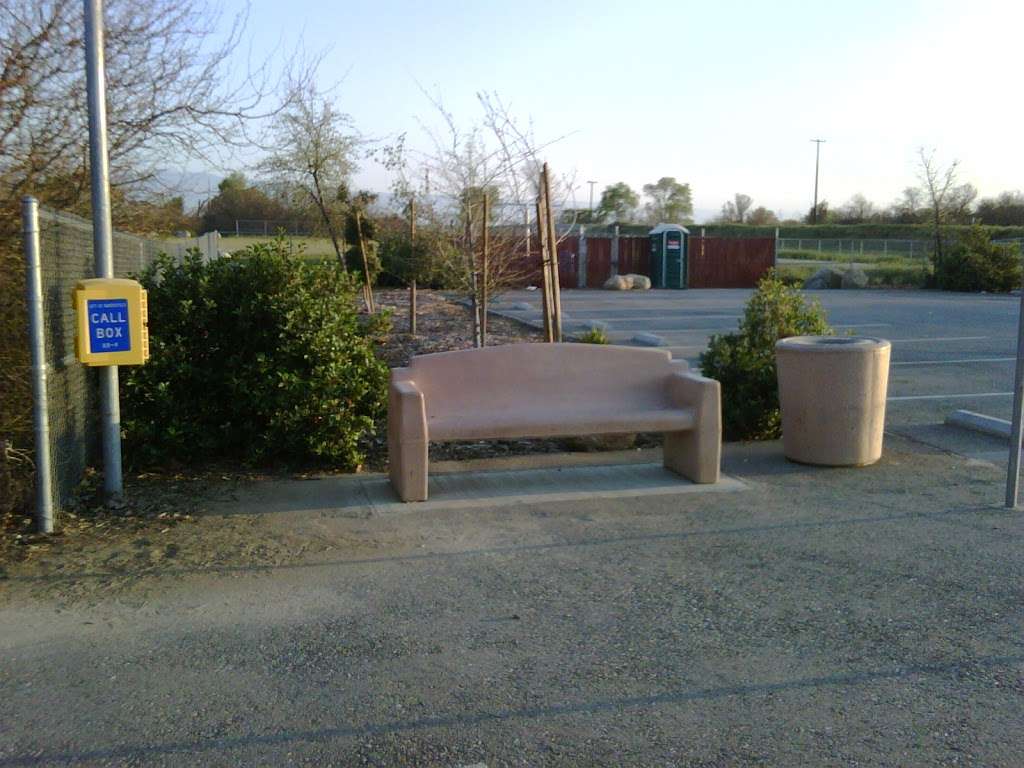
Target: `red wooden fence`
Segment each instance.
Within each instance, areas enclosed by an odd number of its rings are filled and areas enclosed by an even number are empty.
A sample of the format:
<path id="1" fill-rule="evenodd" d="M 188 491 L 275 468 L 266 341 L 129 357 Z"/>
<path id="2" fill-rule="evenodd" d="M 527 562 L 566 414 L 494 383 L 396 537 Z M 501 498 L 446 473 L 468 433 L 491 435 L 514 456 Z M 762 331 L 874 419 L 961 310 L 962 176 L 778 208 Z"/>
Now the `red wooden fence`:
<path id="1" fill-rule="evenodd" d="M 688 287 L 693 288 L 749 288 L 754 286 L 775 263 L 775 239 L 770 237 L 754 238 L 744 238 L 690 237 L 688 244 Z"/>
<path id="2" fill-rule="evenodd" d="M 751 288 L 775 264 L 775 242 L 773 238 L 725 238 L 690 236 L 688 243 L 688 288 Z M 587 238 L 586 288 L 600 288 L 612 274 L 612 238 Z M 618 274 L 640 274 L 650 276 L 650 245 L 648 237 L 620 237 L 619 242 Z M 564 289 L 576 288 L 579 284 L 579 237 L 562 238 L 557 247 L 560 286 Z M 524 258 L 518 259 L 516 271 L 520 272 L 522 285 L 540 286 L 540 251 L 534 248 L 528 261 Z"/>

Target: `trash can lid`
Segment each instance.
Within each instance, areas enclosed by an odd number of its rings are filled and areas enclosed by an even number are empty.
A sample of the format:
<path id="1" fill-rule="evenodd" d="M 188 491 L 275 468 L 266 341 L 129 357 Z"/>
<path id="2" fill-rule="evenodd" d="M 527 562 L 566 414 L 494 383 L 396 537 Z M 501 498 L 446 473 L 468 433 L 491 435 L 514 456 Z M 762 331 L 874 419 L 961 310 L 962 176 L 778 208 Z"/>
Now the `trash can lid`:
<path id="1" fill-rule="evenodd" d="M 826 336 L 795 336 L 779 340 L 776 344 L 776 350 L 823 353 L 827 352 L 861 352 L 890 348 L 891 344 L 888 340 L 872 337 Z"/>

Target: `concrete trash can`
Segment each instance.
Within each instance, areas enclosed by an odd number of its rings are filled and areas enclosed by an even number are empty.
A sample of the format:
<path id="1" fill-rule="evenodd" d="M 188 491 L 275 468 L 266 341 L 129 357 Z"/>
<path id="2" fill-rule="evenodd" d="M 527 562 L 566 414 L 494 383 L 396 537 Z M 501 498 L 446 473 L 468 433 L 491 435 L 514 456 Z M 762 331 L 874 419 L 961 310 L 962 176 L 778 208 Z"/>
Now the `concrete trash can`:
<path id="1" fill-rule="evenodd" d="M 776 354 L 784 452 L 787 458 L 800 463 L 834 466 L 865 466 L 876 462 L 881 458 L 891 345 L 887 340 L 862 337 L 799 336 L 779 340 L 776 345 Z"/>

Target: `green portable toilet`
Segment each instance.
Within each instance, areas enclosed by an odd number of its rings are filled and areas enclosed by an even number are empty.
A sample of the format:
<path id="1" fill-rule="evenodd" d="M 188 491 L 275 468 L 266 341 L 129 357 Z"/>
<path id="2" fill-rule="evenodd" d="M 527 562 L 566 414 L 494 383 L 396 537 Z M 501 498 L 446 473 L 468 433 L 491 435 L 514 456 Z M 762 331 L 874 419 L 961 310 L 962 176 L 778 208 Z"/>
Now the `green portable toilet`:
<path id="1" fill-rule="evenodd" d="M 674 224 L 660 224 L 649 232 L 650 246 L 650 267 L 652 288 L 687 288 L 687 254 L 689 231 L 684 227 Z"/>

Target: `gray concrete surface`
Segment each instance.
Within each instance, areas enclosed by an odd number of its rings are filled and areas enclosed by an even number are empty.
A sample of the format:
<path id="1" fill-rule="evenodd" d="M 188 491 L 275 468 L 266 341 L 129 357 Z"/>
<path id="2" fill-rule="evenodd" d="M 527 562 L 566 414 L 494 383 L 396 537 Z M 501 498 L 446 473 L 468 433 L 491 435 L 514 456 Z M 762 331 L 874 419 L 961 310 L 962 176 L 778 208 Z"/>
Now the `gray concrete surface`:
<path id="1" fill-rule="evenodd" d="M 920 291 L 809 291 L 806 295 L 820 299 L 836 331 L 888 338 L 893 344 L 887 423 L 894 425 L 939 423 L 954 409 L 965 409 L 1005 419 L 1010 417 L 1019 298 L 1008 296 L 960 294 Z M 750 292 L 745 290 L 637 291 L 628 292 L 564 290 L 562 306 L 570 318 L 569 331 L 579 322 L 596 320 L 606 323 L 612 343 L 628 343 L 638 331 L 661 336 L 674 355 L 696 363 L 711 334 L 734 331 Z M 529 320 L 539 321 L 539 298 L 535 292 L 519 291 L 504 295 L 496 307 L 501 311 L 515 303 L 531 302 L 533 311 L 510 311 L 507 315 Z"/>
<path id="2" fill-rule="evenodd" d="M 247 489 L 248 510 L 259 525 L 331 545 L 322 554 L 248 568 L 173 570 L 141 578 L 123 591 L 109 592 L 102 571 L 73 577 L 97 584 L 93 598 L 69 603 L 30 598 L 16 575 L 0 585 L 0 767 L 47 765 L 571 765 L 680 765 L 1017 766 L 1024 751 L 1024 515 L 1001 509 L 1002 475 L 994 466 L 893 437 L 880 464 L 866 469 L 820 469 L 786 463 L 777 444 L 726 446 L 725 467 L 748 491 L 562 501 L 352 517 L 313 482 L 295 481 L 308 495 L 294 510 L 262 515 L 260 484 Z"/>

